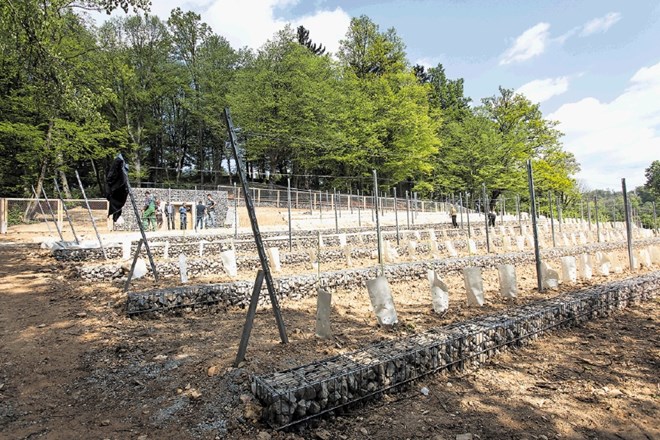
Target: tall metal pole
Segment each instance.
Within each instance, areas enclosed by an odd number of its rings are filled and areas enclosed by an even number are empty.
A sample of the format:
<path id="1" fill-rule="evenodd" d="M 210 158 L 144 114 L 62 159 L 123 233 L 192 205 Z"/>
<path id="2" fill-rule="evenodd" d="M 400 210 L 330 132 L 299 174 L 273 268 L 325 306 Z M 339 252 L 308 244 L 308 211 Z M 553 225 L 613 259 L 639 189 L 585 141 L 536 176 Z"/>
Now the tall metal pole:
<path id="1" fill-rule="evenodd" d="M 395 218 L 396 232 L 397 246 L 401 245 L 400 244 L 399 227 L 398 217 L 397 200 L 397 194 L 396 187 L 393 187 L 394 207 Z"/>
<path id="2" fill-rule="evenodd" d="M 49 224 L 42 206 L 41 206 L 39 198 L 35 190 L 33 185 L 31 185 L 32 192 L 35 198 L 35 202 L 38 206 L 46 224 L 49 234 L 53 233 L 52 232 L 52 231 Z"/>
<path id="3" fill-rule="evenodd" d="M 592 225 L 591 218 L 591 204 L 589 199 L 587 199 L 587 210 L 588 224 L 588 228 L 590 232 L 591 230 L 591 223 Z"/>
<path id="4" fill-rule="evenodd" d="M 551 231 L 552 237 L 553 247 L 556 247 L 555 233 L 554 222 L 553 214 L 552 199 L 552 192 L 548 191 L 548 200 L 549 212 L 551 227 Z"/>
<path id="5" fill-rule="evenodd" d="M 490 253 L 489 226 L 489 216 L 488 218 L 489 212 L 486 191 L 486 187 L 484 182 L 482 185 L 483 206 L 486 225 L 485 227 L 486 239 L 487 253 Z"/>
<path id="6" fill-rule="evenodd" d="M 101 249 L 104 257 L 107 261 L 107 255 L 100 236 L 93 215 L 83 186 L 77 170 L 75 172 L 83 197 L 84 198 L 89 215 Z"/>
<path id="7" fill-rule="evenodd" d="M 543 291 L 542 284 L 541 263 L 541 259 L 539 245 L 537 223 L 536 203 L 532 167 L 531 160 L 527 160 L 527 166 L 528 182 L 530 197 L 530 205 L 531 211 L 533 236 L 535 252 L 535 261 L 537 277 L 537 288 L 539 292 Z"/>
<path id="8" fill-rule="evenodd" d="M 625 215 L 626 226 L 627 242 L 627 247 L 629 259 L 630 269 L 632 272 L 634 269 L 633 259 L 632 240 L 633 240 L 632 233 L 632 229 L 631 216 L 626 187 L 626 182 L 624 177 L 621 181 L 622 183 L 623 199 Z"/>
<path id="9" fill-rule="evenodd" d="M 228 132 L 234 156 L 245 199 L 246 206 L 250 220 L 254 237 L 263 272 L 277 324 L 280 338 L 283 343 L 288 343 L 288 339 L 285 326 L 281 314 L 279 303 L 276 295 L 273 281 L 258 224 L 252 199 L 250 195 L 242 160 L 239 154 L 236 137 L 231 117 L 229 108 L 225 108 L 225 119 L 227 124 Z"/>
<path id="10" fill-rule="evenodd" d="M 53 221 L 56 227 L 59 236 L 62 242 L 63 241 L 64 241 L 62 233 L 58 223 L 51 208 L 49 200 L 47 196 L 44 188 L 42 184 L 42 193 L 46 202 Z"/>
<path id="11" fill-rule="evenodd" d="M 292 233 L 291 206 L 291 193 L 290 178 L 287 178 L 287 192 L 288 214 L 288 222 L 289 244 L 289 250 L 291 253 L 292 249 Z"/>
<path id="12" fill-rule="evenodd" d="M 372 170 L 374 182 L 374 188 L 375 206 L 376 227 L 377 239 L 378 259 L 381 270 L 381 275 L 384 276 L 384 272 L 382 250 L 382 245 L 380 225 L 379 217 L 378 212 L 378 188 L 377 173 L 375 169 Z"/>
<path id="13" fill-rule="evenodd" d="M 71 228 L 76 244 L 79 244 L 79 240 L 77 236 L 70 216 L 62 195 L 56 178 L 54 177 L 53 179 L 57 193 L 61 202 Z"/>
<path id="14" fill-rule="evenodd" d="M 598 204 L 598 200 L 597 195 L 594 196 L 595 212 L 595 218 L 597 233 L 597 238 L 598 242 L 601 242 L 601 239 L 599 225 L 599 219 Z"/>

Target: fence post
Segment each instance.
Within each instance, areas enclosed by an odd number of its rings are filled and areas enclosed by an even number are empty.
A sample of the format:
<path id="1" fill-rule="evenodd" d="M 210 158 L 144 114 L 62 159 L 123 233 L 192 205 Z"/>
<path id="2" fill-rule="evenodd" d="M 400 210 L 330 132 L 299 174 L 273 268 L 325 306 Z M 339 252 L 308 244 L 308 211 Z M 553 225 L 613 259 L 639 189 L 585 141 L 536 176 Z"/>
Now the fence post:
<path id="1" fill-rule="evenodd" d="M 7 202 L 6 198 L 0 198 L 0 234 L 7 234 L 8 222 Z"/>

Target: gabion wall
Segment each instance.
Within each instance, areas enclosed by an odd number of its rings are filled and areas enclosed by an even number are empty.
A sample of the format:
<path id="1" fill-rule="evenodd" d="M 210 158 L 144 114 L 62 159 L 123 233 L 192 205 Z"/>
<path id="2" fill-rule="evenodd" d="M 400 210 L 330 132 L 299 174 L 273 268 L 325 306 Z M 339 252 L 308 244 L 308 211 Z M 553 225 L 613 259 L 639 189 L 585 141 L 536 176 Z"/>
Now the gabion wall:
<path id="1" fill-rule="evenodd" d="M 201 191 L 177 189 L 149 188 L 132 188 L 138 210 L 141 215 L 147 191 L 153 196 L 160 199 L 164 203 L 169 199 L 175 206 L 174 213 L 176 220 L 176 225 L 179 225 L 179 218 L 178 207 L 184 201 L 192 210 L 200 199 L 205 205 L 207 199 L 206 195 L 210 193 L 216 202 L 215 215 L 215 221 L 216 227 L 223 227 L 226 219 L 228 204 L 228 196 L 226 191 Z M 114 223 L 114 230 L 135 231 L 139 229 L 131 203 L 129 198 L 122 211 L 123 223 Z M 167 230 L 167 220 L 164 216 L 162 230 Z M 190 211 L 187 216 L 189 225 L 193 214 Z"/>
<path id="2" fill-rule="evenodd" d="M 338 409 L 349 404 L 378 396 L 385 391 L 395 389 L 431 373 L 461 369 L 466 365 L 476 366 L 503 350 L 522 345 L 554 329 L 573 326 L 588 320 L 609 315 L 615 310 L 624 308 L 629 304 L 655 297 L 660 286 L 660 271 L 643 276 L 607 284 L 512 309 L 505 313 L 478 318 L 438 328 L 406 338 L 378 343 L 354 352 L 326 359 L 280 372 L 252 377 L 252 392 L 264 404 L 266 420 L 273 428 L 283 428 Z"/>
<path id="3" fill-rule="evenodd" d="M 127 299 L 127 314 L 132 315 L 150 312 L 154 313 L 171 312 L 183 307 L 188 310 L 203 310 L 231 305 L 246 306 L 249 302 L 253 281 L 238 281 L 229 283 L 205 284 L 130 293 Z M 461 271 L 464 267 L 473 266 L 485 268 L 494 268 L 501 264 L 531 264 L 535 261 L 534 252 L 517 253 L 432 260 L 410 263 L 391 264 L 384 266 L 385 276 L 392 282 L 404 281 L 425 278 L 429 269 L 437 270 L 440 275 Z M 341 288 L 354 288 L 366 286 L 366 281 L 375 278 L 379 272 L 379 267 L 371 267 L 322 273 L 320 283 L 327 290 L 331 292 Z M 280 300 L 285 298 L 296 300 L 315 294 L 320 281 L 315 274 L 302 275 L 275 279 L 276 294 Z M 625 249 L 625 245 L 618 243 L 609 243 L 568 248 L 557 248 L 542 252 L 542 258 L 552 260 L 564 256 L 590 252 Z M 264 304 L 268 299 L 267 289 L 264 283 L 260 297 L 260 304 Z"/>

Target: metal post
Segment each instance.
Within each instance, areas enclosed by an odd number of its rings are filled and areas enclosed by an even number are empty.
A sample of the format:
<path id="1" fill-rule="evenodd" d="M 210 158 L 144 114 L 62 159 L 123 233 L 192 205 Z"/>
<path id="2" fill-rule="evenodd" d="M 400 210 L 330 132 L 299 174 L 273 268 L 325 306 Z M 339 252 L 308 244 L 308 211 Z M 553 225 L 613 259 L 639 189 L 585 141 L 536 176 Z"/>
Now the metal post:
<path id="1" fill-rule="evenodd" d="M 238 352 L 234 364 L 235 369 L 244 360 L 250 335 L 252 329 L 257 307 L 261 289 L 264 279 L 264 274 L 263 270 L 258 270 L 250 301 L 247 313 L 246 320 L 244 325 Z"/>
<path id="2" fill-rule="evenodd" d="M 361 226 L 361 205 L 359 201 L 360 195 L 360 191 L 358 190 L 356 190 L 358 199 L 357 205 L 358 219 L 358 224 L 360 228 Z"/>
<path id="3" fill-rule="evenodd" d="M 234 223 L 235 227 L 234 236 L 237 240 L 238 236 L 238 212 L 237 214 L 238 208 L 238 190 L 236 184 L 236 182 L 233 182 L 234 190 Z"/>
<path id="4" fill-rule="evenodd" d="M 40 203 L 39 197 L 38 196 L 35 190 L 33 185 L 31 185 L 32 192 L 35 198 L 35 202 L 38 206 L 46 224 L 49 234 L 53 233 L 52 232 L 44 211 Z"/>
<path id="5" fill-rule="evenodd" d="M 86 194 L 77 170 L 76 169 L 75 173 L 84 199 L 86 204 L 89 215 L 101 249 L 104 257 L 107 261 L 107 255 L 100 236 L 89 204 Z"/>
<path id="6" fill-rule="evenodd" d="M 292 249 L 292 226 L 291 221 L 292 223 L 291 216 L 291 195 L 290 178 L 287 178 L 287 193 L 288 215 L 288 222 L 289 244 L 289 250 L 291 253 Z"/>
<path id="7" fill-rule="evenodd" d="M 537 288 L 539 292 L 543 291 L 542 284 L 541 263 L 541 259 L 538 238 L 537 221 L 535 197 L 532 166 L 531 164 L 531 160 L 527 160 L 527 166 L 528 182 L 530 197 L 530 204 L 532 212 L 532 225 L 534 242 L 537 279 Z"/>
<path id="8" fill-rule="evenodd" d="M 581 222 L 584 222 L 584 209 L 582 197 L 580 199 L 580 208 Z"/>
<path id="9" fill-rule="evenodd" d="M 53 221 L 56 227 L 58 234 L 60 237 L 61 241 L 64 241 L 63 236 L 61 230 L 57 221 L 50 205 L 49 199 L 48 199 L 44 188 L 42 184 L 42 193 L 46 202 Z"/>
<path id="10" fill-rule="evenodd" d="M 596 222 L 597 236 L 598 242 L 601 242 L 601 239 L 599 225 L 599 221 L 598 202 L 597 195 L 594 196 L 595 212 L 595 218 Z"/>
<path id="11" fill-rule="evenodd" d="M 397 198 L 397 194 L 396 187 L 393 187 L 394 207 L 395 218 L 396 232 L 397 246 L 401 245 L 400 244 L 399 225 L 398 219 Z"/>
<path id="12" fill-rule="evenodd" d="M 76 244 L 79 244 L 79 240 L 77 236 L 70 216 L 62 195 L 56 178 L 54 177 L 53 179 L 57 193 L 62 204 L 73 234 Z"/>
<path id="13" fill-rule="evenodd" d="M 588 198 L 587 203 L 587 209 L 588 225 L 588 229 L 591 230 L 591 204 Z"/>
<path id="14" fill-rule="evenodd" d="M 410 205 L 409 192 L 407 191 L 405 192 L 406 198 L 406 212 L 407 224 L 407 228 L 410 229 Z"/>
<path id="15" fill-rule="evenodd" d="M 632 233 L 632 229 L 631 216 L 626 187 L 626 183 L 625 178 L 622 178 L 621 183 L 622 181 L 623 200 L 625 215 L 626 226 L 627 242 L 627 247 L 629 259 L 630 269 L 632 272 L 634 269 L 633 259 L 632 240 L 633 240 Z"/>
<path id="16" fill-rule="evenodd" d="M 372 170 L 374 182 L 374 196 L 376 197 L 375 201 L 376 201 L 375 205 L 376 223 L 377 243 L 378 255 L 378 259 L 381 269 L 381 275 L 384 276 L 384 272 L 382 250 L 382 244 L 380 227 L 380 223 L 378 213 L 378 190 L 377 173 L 375 169 Z"/>
<path id="17" fill-rule="evenodd" d="M 657 222 L 656 205 L 655 201 L 652 201 L 653 213 L 653 230 L 654 230 L 658 229 Z"/>
<path id="18" fill-rule="evenodd" d="M 471 238 L 471 227 L 470 223 L 469 200 L 469 195 L 466 191 L 465 195 L 466 197 L 466 203 L 467 209 L 466 213 L 467 225 L 468 238 Z"/>
<path id="19" fill-rule="evenodd" d="M 522 234 L 522 224 L 520 206 L 520 196 L 518 195 L 516 195 L 516 211 L 518 219 L 520 234 L 521 236 Z"/>
<path id="20" fill-rule="evenodd" d="M 560 235 L 562 232 L 562 210 L 560 201 L 560 197 L 555 197 L 556 204 L 557 208 L 557 216 Z"/>
<path id="21" fill-rule="evenodd" d="M 285 326 L 281 314 L 278 300 L 276 296 L 274 285 L 259 228 L 253 203 L 249 194 L 249 190 L 241 160 L 239 155 L 237 143 L 229 108 L 225 108 L 225 118 L 227 125 L 230 141 L 233 151 L 234 157 L 244 194 L 246 206 L 251 223 L 252 229 L 265 278 L 270 298 L 277 324 L 280 338 L 283 343 L 288 343 L 288 339 Z"/>
<path id="22" fill-rule="evenodd" d="M 333 203 L 335 219 L 335 231 L 337 234 L 339 233 L 338 222 L 337 199 L 337 192 L 335 188 L 333 188 Z"/>
<path id="23" fill-rule="evenodd" d="M 411 217 L 413 226 L 414 224 L 415 226 L 415 218 L 417 215 L 417 208 L 418 210 L 417 201 L 417 192 L 414 192 L 412 198 L 414 202 L 413 207 L 413 211 Z"/>
<path id="24" fill-rule="evenodd" d="M 143 243 L 143 241 L 141 238 L 138 242 L 136 251 L 134 255 L 133 260 L 124 285 L 124 292 L 127 292 L 129 288 L 134 272 L 137 261 L 138 260 Z"/>
<path id="25" fill-rule="evenodd" d="M 486 224 L 485 230 L 486 234 L 486 239 L 487 253 L 490 253 L 489 226 L 489 220 L 488 215 L 489 213 L 487 197 L 486 192 L 486 188 L 485 183 L 482 184 L 483 206 Z"/>
<path id="26" fill-rule="evenodd" d="M 309 192 L 310 213 L 310 218 L 313 214 L 313 204 L 312 193 L 311 189 L 307 191 Z"/>
<path id="27" fill-rule="evenodd" d="M 463 213 L 464 208 L 463 206 L 462 195 L 463 194 L 459 193 L 459 201 L 460 219 L 460 226 L 462 230 L 464 228 Z"/>
<path id="28" fill-rule="evenodd" d="M 555 233 L 554 224 L 553 214 L 552 199 L 552 192 L 548 191 L 548 195 L 549 213 L 551 226 L 551 230 L 553 245 L 553 247 L 556 247 Z"/>

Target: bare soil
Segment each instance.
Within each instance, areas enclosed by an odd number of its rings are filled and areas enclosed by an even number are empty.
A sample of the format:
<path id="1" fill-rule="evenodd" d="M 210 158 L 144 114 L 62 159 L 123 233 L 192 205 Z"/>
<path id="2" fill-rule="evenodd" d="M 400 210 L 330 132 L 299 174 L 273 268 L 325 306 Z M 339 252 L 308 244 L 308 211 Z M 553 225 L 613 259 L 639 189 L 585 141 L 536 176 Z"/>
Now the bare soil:
<path id="1" fill-rule="evenodd" d="M 281 307 L 291 343 L 281 345 L 271 311 L 267 307 L 258 311 L 245 363 L 233 369 L 246 311 L 232 307 L 212 313 L 167 315 L 159 319 L 125 317 L 123 310 L 125 294 L 109 283 L 94 285 L 67 277 L 67 267 L 33 244 L 0 244 L 0 438 L 97 439 L 317 439 L 455 439 L 457 435 L 471 433 L 475 439 L 660 439 L 660 339 L 658 329 L 660 302 L 656 299 L 574 329 L 558 331 L 519 350 L 501 354 L 479 369 L 427 377 L 403 391 L 283 433 L 272 430 L 260 420 L 260 405 L 250 396 L 250 375 L 287 368 L 348 351 L 381 340 L 399 337 L 481 314 L 493 313 L 525 302 L 636 274 L 626 272 L 542 293 L 535 292 L 535 275 L 530 267 L 518 268 L 520 299 L 510 303 L 498 297 L 496 272 L 484 271 L 487 305 L 478 309 L 465 307 L 461 277 L 449 276 L 445 280 L 451 288 L 450 311 L 442 317 L 432 312 L 427 281 L 392 283 L 400 324 L 394 330 L 377 327 L 365 291 L 338 291 L 333 296 L 333 339 L 320 340 L 314 336 L 315 298 L 284 302 Z M 430 389 L 427 396 L 420 392 L 422 386 Z"/>

